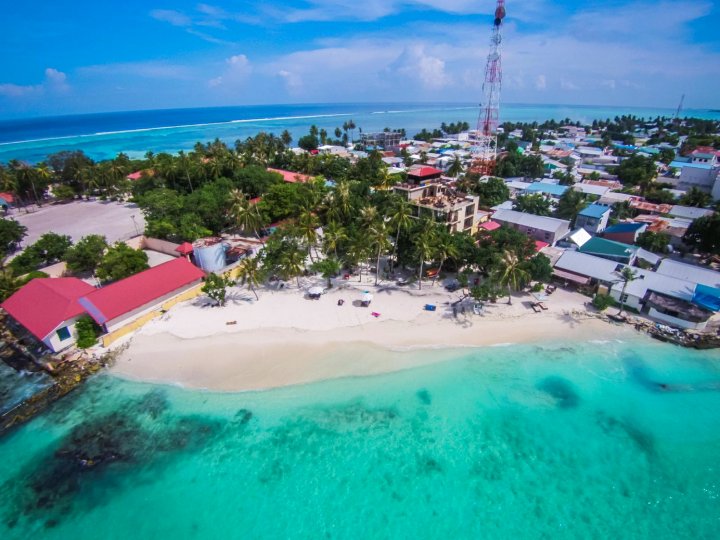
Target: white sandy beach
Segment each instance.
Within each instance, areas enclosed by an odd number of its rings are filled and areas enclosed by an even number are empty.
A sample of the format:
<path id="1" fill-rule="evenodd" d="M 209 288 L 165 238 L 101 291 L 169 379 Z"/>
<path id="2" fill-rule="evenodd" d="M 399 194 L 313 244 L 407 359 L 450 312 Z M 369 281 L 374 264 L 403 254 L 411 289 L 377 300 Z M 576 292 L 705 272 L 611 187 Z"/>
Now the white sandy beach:
<path id="1" fill-rule="evenodd" d="M 438 284 L 433 288 L 429 283 L 422 289 L 392 286 L 379 287 L 341 281 L 318 300 L 307 300 L 303 291 L 317 282 L 304 282 L 301 291 L 294 286 L 282 290 L 260 289 L 258 302 L 248 289 L 232 289 L 227 306 L 207 307 L 202 297 L 175 307 L 160 319 L 152 321 L 133 336 L 128 347 L 119 357 L 113 371 L 116 375 L 136 380 L 176 384 L 189 387 L 229 391 L 257 390 L 340 377 L 377 374 L 412 367 L 435 360 L 432 355 L 406 354 L 407 350 L 425 348 L 479 347 L 514 343 L 571 340 L 621 339 L 633 335 L 632 331 L 610 325 L 596 319 L 583 317 L 587 297 L 558 289 L 547 301 L 548 310 L 537 314 L 529 307 L 530 295 L 516 295 L 511 306 L 502 297 L 497 304 L 487 304 L 483 315 L 473 315 L 471 298 L 454 314 L 449 303 L 461 297 L 461 292 L 449 293 Z M 358 307 L 357 301 L 365 289 L 375 294 L 370 308 Z M 437 304 L 435 312 L 422 310 L 426 303 Z M 338 306 L 338 299 L 345 299 L 344 305 Z M 340 348 L 348 354 L 337 354 Z"/>

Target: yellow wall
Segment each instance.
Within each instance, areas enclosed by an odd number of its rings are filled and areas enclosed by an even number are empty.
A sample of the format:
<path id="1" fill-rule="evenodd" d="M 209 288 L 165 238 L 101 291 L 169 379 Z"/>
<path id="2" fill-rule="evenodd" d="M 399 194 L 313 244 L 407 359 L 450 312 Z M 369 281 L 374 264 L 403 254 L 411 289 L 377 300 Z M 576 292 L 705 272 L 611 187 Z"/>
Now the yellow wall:
<path id="1" fill-rule="evenodd" d="M 200 295 L 203 283 L 201 282 L 184 292 L 168 300 L 156 309 L 132 321 L 125 326 L 103 336 L 102 337 L 102 344 L 106 347 L 118 339 L 140 328 L 153 319 L 161 315 L 175 305 L 179 303 L 196 297 Z"/>

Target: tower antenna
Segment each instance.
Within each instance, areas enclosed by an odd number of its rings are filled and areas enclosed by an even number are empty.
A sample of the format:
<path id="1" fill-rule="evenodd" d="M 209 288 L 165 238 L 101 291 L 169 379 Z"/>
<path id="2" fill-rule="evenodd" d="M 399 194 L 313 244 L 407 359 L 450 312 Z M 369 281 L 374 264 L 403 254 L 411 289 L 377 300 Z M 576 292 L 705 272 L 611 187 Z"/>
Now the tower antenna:
<path id="1" fill-rule="evenodd" d="M 502 83 L 502 70 L 500 48 L 502 39 L 501 32 L 503 21 L 506 15 L 505 0 L 497 0 L 492 31 L 490 41 L 490 49 L 487 59 L 484 82 L 482 88 L 483 101 L 480 105 L 480 112 L 477 127 L 475 157 L 472 169 L 482 175 L 489 175 L 494 172 L 497 159 L 497 135 L 499 120 L 499 113 L 500 95 Z"/>
<path id="2" fill-rule="evenodd" d="M 682 94 L 680 102 L 676 110 L 674 118 L 674 122 L 679 122 L 679 117 L 683 107 L 685 96 L 685 94 Z"/>

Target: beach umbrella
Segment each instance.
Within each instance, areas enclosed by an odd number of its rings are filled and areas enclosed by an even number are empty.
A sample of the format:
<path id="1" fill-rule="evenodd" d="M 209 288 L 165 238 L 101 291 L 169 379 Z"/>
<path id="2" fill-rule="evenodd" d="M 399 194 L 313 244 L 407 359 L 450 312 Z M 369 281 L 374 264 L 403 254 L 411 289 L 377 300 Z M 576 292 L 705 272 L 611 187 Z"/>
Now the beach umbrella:
<path id="1" fill-rule="evenodd" d="M 373 295 L 367 291 L 365 291 L 362 296 L 361 299 L 362 302 L 366 302 L 368 303 L 372 301 L 373 299 Z"/>
<path id="2" fill-rule="evenodd" d="M 312 295 L 319 295 L 323 294 L 324 289 L 322 287 L 316 286 L 315 287 L 311 287 L 308 291 L 309 294 Z"/>

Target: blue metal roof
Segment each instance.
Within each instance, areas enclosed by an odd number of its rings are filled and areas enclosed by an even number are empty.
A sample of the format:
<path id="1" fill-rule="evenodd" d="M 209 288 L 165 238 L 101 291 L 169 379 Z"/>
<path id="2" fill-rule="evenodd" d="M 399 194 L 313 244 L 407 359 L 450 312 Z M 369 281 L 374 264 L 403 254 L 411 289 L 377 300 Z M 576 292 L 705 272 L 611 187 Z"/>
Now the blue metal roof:
<path id="1" fill-rule="evenodd" d="M 720 311 L 720 289 L 700 284 L 696 286 L 692 302 L 699 306 L 710 310 L 714 312 Z"/>
<path id="2" fill-rule="evenodd" d="M 566 192 L 569 187 L 560 185 L 541 182 L 536 182 L 529 185 L 525 192 L 532 193 L 544 193 L 556 196 L 560 196 Z"/>
<path id="3" fill-rule="evenodd" d="M 677 168 L 690 167 L 702 169 L 706 169 L 708 170 L 712 168 L 712 165 L 709 163 L 700 163 L 682 162 L 677 160 L 671 162 L 669 166 Z"/>
<path id="4" fill-rule="evenodd" d="M 608 207 L 596 204 L 591 204 L 581 211 L 579 215 L 586 217 L 601 219 L 606 213 L 610 212 L 610 208 Z"/>
<path id="5" fill-rule="evenodd" d="M 618 223 L 605 229 L 605 233 L 615 233 L 630 232 L 634 232 L 647 225 L 643 223 Z"/>

